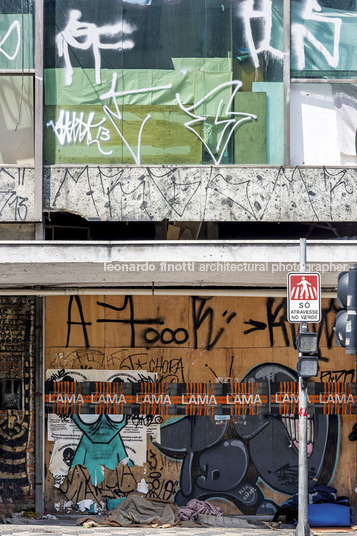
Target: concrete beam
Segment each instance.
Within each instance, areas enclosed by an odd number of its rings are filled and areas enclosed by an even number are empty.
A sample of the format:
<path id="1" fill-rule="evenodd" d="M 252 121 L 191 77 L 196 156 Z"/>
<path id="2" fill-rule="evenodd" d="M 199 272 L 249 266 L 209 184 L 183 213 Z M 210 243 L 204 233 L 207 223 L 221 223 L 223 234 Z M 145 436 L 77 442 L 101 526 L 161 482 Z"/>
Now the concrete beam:
<path id="1" fill-rule="evenodd" d="M 357 169 L 351 168 L 297 167 L 211 166 L 53 166 L 44 168 L 44 210 L 73 212 L 85 218 L 100 221 L 148 221 L 225 222 L 333 222 L 357 220 Z"/>
<path id="2" fill-rule="evenodd" d="M 138 289 L 181 288 L 203 289 L 208 288 L 238 288 L 282 289 L 286 288 L 287 273 L 291 271 L 299 271 L 300 241 L 198 241 L 185 242 L 161 241 L 129 242 L 60 242 L 32 241 L 0 242 L 0 290 L 32 290 L 39 294 L 44 290 L 59 290 L 68 292 L 72 289 L 110 289 L 134 288 Z M 357 241 L 307 241 L 307 270 L 320 272 L 323 289 L 335 289 L 339 272 L 346 270 L 357 260 Z"/>

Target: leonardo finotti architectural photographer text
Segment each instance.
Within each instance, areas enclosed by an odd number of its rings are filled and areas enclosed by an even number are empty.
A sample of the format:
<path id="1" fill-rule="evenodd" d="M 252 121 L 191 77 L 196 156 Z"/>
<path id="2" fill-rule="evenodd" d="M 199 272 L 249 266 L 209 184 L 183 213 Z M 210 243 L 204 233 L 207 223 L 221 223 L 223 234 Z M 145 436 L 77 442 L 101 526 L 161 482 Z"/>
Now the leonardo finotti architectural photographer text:
<path id="1" fill-rule="evenodd" d="M 104 271 L 109 272 L 198 272 L 257 272 L 276 273 L 280 272 L 287 273 L 300 271 L 300 266 L 298 262 L 292 263 L 274 263 L 262 262 L 264 263 L 242 262 L 196 262 L 192 261 L 172 262 L 163 261 L 159 262 L 116 262 L 104 263 Z M 321 273 L 332 272 L 338 273 L 349 269 L 349 265 L 340 263 L 313 263 L 306 266 L 307 272 L 317 272 Z"/>

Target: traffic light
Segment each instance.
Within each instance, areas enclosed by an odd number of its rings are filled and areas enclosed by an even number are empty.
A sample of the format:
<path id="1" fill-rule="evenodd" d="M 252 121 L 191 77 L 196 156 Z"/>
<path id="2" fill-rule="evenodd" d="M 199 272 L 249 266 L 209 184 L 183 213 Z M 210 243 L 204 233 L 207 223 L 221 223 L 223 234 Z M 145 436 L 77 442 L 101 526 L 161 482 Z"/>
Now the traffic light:
<path id="1" fill-rule="evenodd" d="M 337 305 L 343 309 L 337 313 L 335 325 L 335 341 L 338 346 L 346 348 L 346 354 L 357 354 L 357 263 L 350 266 L 349 271 L 340 273 L 338 277 L 337 292 Z"/>
<path id="2" fill-rule="evenodd" d="M 297 336 L 296 344 L 299 355 L 297 366 L 298 375 L 302 378 L 309 378 L 317 376 L 319 368 L 318 363 L 318 334 L 313 332 L 304 331 L 300 331 Z"/>

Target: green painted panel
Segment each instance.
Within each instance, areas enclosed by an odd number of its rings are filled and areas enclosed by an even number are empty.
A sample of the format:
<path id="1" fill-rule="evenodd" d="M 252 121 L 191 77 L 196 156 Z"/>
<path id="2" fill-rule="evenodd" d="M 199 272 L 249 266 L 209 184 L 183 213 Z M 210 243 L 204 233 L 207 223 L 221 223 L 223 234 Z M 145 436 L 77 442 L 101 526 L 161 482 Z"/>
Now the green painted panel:
<path id="1" fill-rule="evenodd" d="M 266 93 L 267 97 L 267 164 L 272 165 L 282 165 L 284 161 L 284 92 L 283 83 L 277 82 L 262 82 L 260 83 L 253 83 L 253 92 L 261 92 Z"/>
<path id="2" fill-rule="evenodd" d="M 154 70 L 113 70 L 101 69 L 101 76 L 102 83 L 98 86 L 95 82 L 95 70 L 74 68 L 72 83 L 69 87 L 64 85 L 64 69 L 45 69 L 44 75 L 45 87 L 45 105 L 66 105 L 111 104 L 110 99 L 101 100 L 101 96 L 109 92 L 112 87 L 113 75 L 117 76 L 115 92 L 126 92 L 123 96 L 118 97 L 118 102 L 122 105 L 167 105 L 174 104 L 176 100 L 175 95 L 178 87 L 180 91 L 186 92 L 186 98 L 193 99 L 192 82 L 192 75 L 184 76 L 176 71 Z M 155 90 L 144 92 L 144 88 L 156 88 L 169 85 L 172 89 Z"/>
<path id="3" fill-rule="evenodd" d="M 230 57 L 222 58 L 203 58 L 197 57 L 189 58 L 185 57 L 183 58 L 172 58 L 175 70 L 183 71 L 188 70 L 198 72 L 200 71 L 205 72 L 223 72 L 230 73 L 232 70 L 232 60 Z"/>
<path id="4" fill-rule="evenodd" d="M 267 158 L 267 106 L 266 102 L 267 98 L 265 93 L 255 93 L 243 92 L 237 94 L 235 98 L 234 105 L 235 113 L 254 114 L 258 119 L 247 122 L 243 122 L 235 131 L 234 144 L 235 160 L 235 164 L 266 164 Z M 236 116 L 237 121 L 244 116 Z"/>
<path id="5" fill-rule="evenodd" d="M 125 94 L 117 97 L 117 102 L 121 105 L 173 105 L 177 103 L 176 94 L 180 93 L 180 99 L 184 104 L 189 105 L 199 101 L 210 91 L 220 85 L 232 80 L 232 73 L 228 71 L 207 72 L 202 69 L 196 71 L 191 68 L 192 61 L 187 63 L 182 60 L 180 70 L 126 70 L 118 71 L 102 69 L 101 74 L 102 84 L 95 85 L 95 69 L 84 69 L 74 68 L 73 73 L 73 78 L 71 86 L 64 86 L 64 69 L 45 69 L 44 75 L 45 87 L 45 105 L 69 106 L 74 105 L 112 104 L 111 99 L 101 100 L 101 96 L 107 94 L 112 88 L 113 75 L 117 76 L 115 92 L 121 92 Z M 212 98 L 210 104 L 214 109 L 214 114 L 222 95 L 218 95 L 216 99 Z"/>
<path id="6" fill-rule="evenodd" d="M 106 116 L 102 106 L 69 106 L 63 107 L 45 106 L 45 115 L 44 144 L 45 163 L 50 164 L 110 164 L 200 164 L 202 160 L 202 146 L 200 140 L 185 128 L 184 124 L 188 117 L 176 106 L 134 106 L 120 107 L 122 116 L 120 120 L 109 112 Z M 115 112 L 114 106 L 110 111 Z"/>
<path id="7" fill-rule="evenodd" d="M 1 44 L 0 53 L 0 69 L 30 69 L 34 68 L 34 55 L 33 18 L 32 14 L 0 14 L 0 40 Z"/>

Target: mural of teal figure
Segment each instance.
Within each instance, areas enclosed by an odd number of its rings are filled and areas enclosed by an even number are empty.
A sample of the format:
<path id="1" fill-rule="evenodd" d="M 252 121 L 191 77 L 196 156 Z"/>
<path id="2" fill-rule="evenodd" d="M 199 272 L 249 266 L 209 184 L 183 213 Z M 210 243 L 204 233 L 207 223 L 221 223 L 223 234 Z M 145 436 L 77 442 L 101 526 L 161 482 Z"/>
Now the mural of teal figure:
<path id="1" fill-rule="evenodd" d="M 71 466 L 80 465 L 86 467 L 90 475 L 93 485 L 99 485 L 104 479 L 104 475 L 102 470 L 102 466 L 112 470 L 116 469 L 119 464 L 128 465 L 133 465 L 133 462 L 129 459 L 120 435 L 120 432 L 127 422 L 127 417 L 123 415 L 75 415 L 71 416 L 75 423 L 83 433 L 74 456 Z"/>

